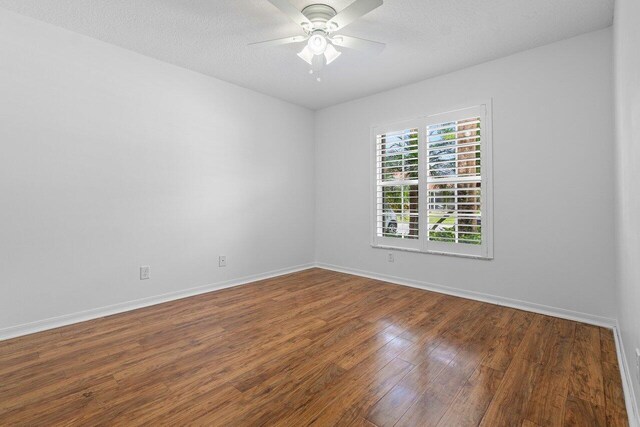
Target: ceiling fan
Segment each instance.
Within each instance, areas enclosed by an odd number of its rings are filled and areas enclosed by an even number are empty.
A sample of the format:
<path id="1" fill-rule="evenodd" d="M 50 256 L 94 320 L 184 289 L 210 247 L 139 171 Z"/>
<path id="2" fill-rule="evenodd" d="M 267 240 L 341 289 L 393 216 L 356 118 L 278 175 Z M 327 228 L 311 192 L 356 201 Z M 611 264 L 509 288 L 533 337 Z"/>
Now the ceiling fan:
<path id="1" fill-rule="evenodd" d="M 300 26 L 305 34 L 260 42 L 253 43 L 249 46 L 273 46 L 307 42 L 304 47 L 297 55 L 311 66 L 310 74 L 318 74 L 323 67 L 333 62 L 342 54 L 335 46 L 375 53 L 381 52 L 386 44 L 336 33 L 354 21 L 375 9 L 383 4 L 383 0 L 356 0 L 339 13 L 333 8 L 325 4 L 312 4 L 299 11 L 287 0 L 267 0 Z M 321 81 L 320 75 L 316 80 Z"/>

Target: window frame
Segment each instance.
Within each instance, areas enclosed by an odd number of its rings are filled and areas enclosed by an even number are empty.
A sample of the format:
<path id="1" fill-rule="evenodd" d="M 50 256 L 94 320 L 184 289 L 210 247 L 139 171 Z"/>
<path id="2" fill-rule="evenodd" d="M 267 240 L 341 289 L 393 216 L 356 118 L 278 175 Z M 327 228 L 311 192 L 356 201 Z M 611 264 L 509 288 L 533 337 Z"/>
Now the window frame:
<path id="1" fill-rule="evenodd" d="M 371 247 L 378 248 L 402 250 L 424 253 L 468 257 L 482 259 L 493 259 L 493 180 L 492 137 L 492 104 L 490 99 L 482 102 L 474 103 L 461 107 L 448 109 L 443 112 L 426 115 L 411 119 L 393 122 L 388 124 L 372 126 L 370 142 L 371 152 Z M 428 208 L 428 184 L 432 182 L 428 179 L 427 136 L 427 126 L 468 118 L 474 116 L 480 117 L 482 133 L 480 150 L 481 168 L 481 195 L 482 243 L 478 245 L 462 243 L 430 241 L 427 233 L 429 213 Z M 418 239 L 401 239 L 393 237 L 378 236 L 377 229 L 378 204 L 377 136 L 383 134 L 411 128 L 418 128 L 418 174 L 419 226 Z"/>

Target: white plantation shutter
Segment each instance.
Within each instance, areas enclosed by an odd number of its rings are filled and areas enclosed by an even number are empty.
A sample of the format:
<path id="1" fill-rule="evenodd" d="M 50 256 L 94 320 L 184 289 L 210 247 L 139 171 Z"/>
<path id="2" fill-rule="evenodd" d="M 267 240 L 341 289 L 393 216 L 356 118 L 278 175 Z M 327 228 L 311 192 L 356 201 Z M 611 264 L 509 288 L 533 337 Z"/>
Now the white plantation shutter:
<path id="1" fill-rule="evenodd" d="M 391 129 L 377 128 L 375 135 L 375 222 L 374 245 L 387 246 L 431 252 L 487 258 L 492 258 L 491 184 L 491 135 L 489 104 L 426 117 L 412 122 L 412 126 L 396 127 Z"/>
<path id="2" fill-rule="evenodd" d="M 427 126 L 427 191 L 429 215 L 428 228 L 428 240 L 474 244 L 481 244 L 482 194 L 481 163 L 481 129 L 479 117 L 472 117 L 455 121 Z"/>
<path id="3" fill-rule="evenodd" d="M 419 230 L 419 136 L 419 128 L 409 126 L 405 128 L 401 127 L 397 130 L 386 131 L 376 135 L 376 192 L 375 197 L 376 237 L 379 243 L 387 242 L 393 244 L 395 240 L 405 240 L 403 246 L 418 248 Z"/>

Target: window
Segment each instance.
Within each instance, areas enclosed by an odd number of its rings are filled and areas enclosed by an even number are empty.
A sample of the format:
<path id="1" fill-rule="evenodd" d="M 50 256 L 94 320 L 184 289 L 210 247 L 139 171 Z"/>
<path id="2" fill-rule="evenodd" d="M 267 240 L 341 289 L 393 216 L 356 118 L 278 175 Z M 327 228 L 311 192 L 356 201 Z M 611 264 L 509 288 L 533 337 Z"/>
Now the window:
<path id="1" fill-rule="evenodd" d="M 427 252 L 488 258 L 492 258 L 491 225 L 491 134 L 490 103 L 422 118 L 388 126 L 374 128 L 375 147 L 374 152 L 374 220 L 373 245 Z"/>

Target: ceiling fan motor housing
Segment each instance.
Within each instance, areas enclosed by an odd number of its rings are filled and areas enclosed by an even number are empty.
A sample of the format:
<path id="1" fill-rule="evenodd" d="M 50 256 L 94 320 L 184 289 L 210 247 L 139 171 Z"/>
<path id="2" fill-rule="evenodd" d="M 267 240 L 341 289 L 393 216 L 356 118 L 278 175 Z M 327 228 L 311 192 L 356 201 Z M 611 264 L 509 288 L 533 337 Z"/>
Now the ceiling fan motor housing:
<path id="1" fill-rule="evenodd" d="M 336 10 L 329 6 L 325 4 L 313 4 L 306 7 L 301 11 L 303 15 L 313 24 L 313 28 L 309 31 L 318 30 L 332 30 L 327 28 L 327 22 L 337 14 Z"/>

